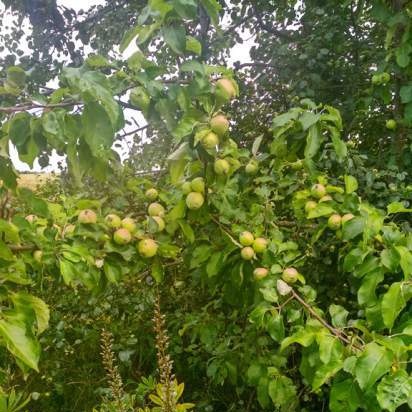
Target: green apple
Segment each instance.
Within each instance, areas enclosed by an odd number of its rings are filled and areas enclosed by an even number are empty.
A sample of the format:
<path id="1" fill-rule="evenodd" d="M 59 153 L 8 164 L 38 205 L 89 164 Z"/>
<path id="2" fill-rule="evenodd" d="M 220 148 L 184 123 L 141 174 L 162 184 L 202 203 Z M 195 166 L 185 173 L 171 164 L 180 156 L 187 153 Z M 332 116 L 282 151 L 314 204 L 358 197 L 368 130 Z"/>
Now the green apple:
<path id="1" fill-rule="evenodd" d="M 310 200 L 306 202 L 305 207 L 305 212 L 308 213 L 313 210 L 317 207 L 317 202 L 313 201 L 314 200 Z"/>
<path id="2" fill-rule="evenodd" d="M 253 175 L 257 173 L 258 169 L 258 163 L 256 160 L 252 159 L 246 164 L 245 168 L 245 172 L 249 175 Z"/>
<path id="3" fill-rule="evenodd" d="M 247 246 L 241 249 L 241 257 L 245 260 L 251 260 L 254 258 L 255 254 L 255 253 L 252 247 L 248 246 Z"/>
<path id="4" fill-rule="evenodd" d="M 192 192 L 187 195 L 186 199 L 186 203 L 187 207 L 191 210 L 197 210 L 201 208 L 203 206 L 204 202 L 204 198 L 202 194 L 203 193 L 193 192 Z"/>
<path id="5" fill-rule="evenodd" d="M 131 234 L 128 230 L 124 228 L 119 228 L 121 229 L 117 229 L 114 234 L 113 237 L 114 242 L 119 245 L 124 245 L 130 242 L 132 238 Z"/>
<path id="6" fill-rule="evenodd" d="M 314 184 L 311 189 L 311 192 L 312 196 L 318 199 L 320 199 L 327 194 L 326 190 L 325 185 L 317 183 L 319 184 Z"/>
<path id="7" fill-rule="evenodd" d="M 267 239 L 260 237 L 257 238 L 256 237 L 253 243 L 253 248 L 256 253 L 262 253 L 266 251 L 268 243 Z"/>
<path id="8" fill-rule="evenodd" d="M 84 209 L 86 210 L 83 210 L 79 213 L 78 218 L 79 223 L 86 224 L 95 224 L 97 221 L 97 217 L 96 213 L 92 210 L 88 209 Z"/>
<path id="9" fill-rule="evenodd" d="M 390 130 L 395 130 L 397 127 L 397 123 L 394 119 L 390 119 L 386 121 L 386 128 Z"/>
<path id="10" fill-rule="evenodd" d="M 157 254 L 158 246 L 156 242 L 152 239 L 146 238 L 148 239 L 143 239 L 139 241 L 138 246 L 138 251 L 141 256 L 146 258 L 150 258 L 156 255 Z"/>
<path id="11" fill-rule="evenodd" d="M 136 223 L 134 219 L 129 217 L 125 217 L 121 222 L 121 227 L 127 230 L 131 233 L 133 234 L 135 232 L 137 225 L 136 227 Z"/>
<path id="12" fill-rule="evenodd" d="M 324 196 L 321 198 L 320 197 L 319 203 L 331 201 L 334 199 L 329 195 L 326 195 Z"/>
<path id="13" fill-rule="evenodd" d="M 229 122 L 227 118 L 223 115 L 222 114 L 218 114 L 211 119 L 210 124 L 211 130 L 219 136 L 222 136 L 228 131 L 229 127 Z"/>
<path id="14" fill-rule="evenodd" d="M 33 257 L 35 261 L 40 263 L 42 260 L 43 255 L 43 251 L 39 250 L 36 250 L 35 252 L 34 250 Z"/>
<path id="15" fill-rule="evenodd" d="M 342 221 L 342 217 L 338 214 L 333 214 L 329 217 L 328 222 L 328 227 L 333 230 L 338 230 L 341 226 Z"/>
<path id="16" fill-rule="evenodd" d="M 355 217 L 352 213 L 347 213 L 349 214 L 344 214 L 341 219 L 341 223 L 343 224 L 349 221 Z"/>
<path id="17" fill-rule="evenodd" d="M 264 278 L 268 275 L 269 272 L 268 269 L 264 268 L 256 268 L 253 273 L 255 280 L 260 280 Z"/>
<path id="18" fill-rule="evenodd" d="M 216 159 L 214 163 L 214 170 L 217 175 L 226 175 L 228 174 L 230 169 L 230 165 L 228 161 L 225 159 Z"/>
<path id="19" fill-rule="evenodd" d="M 149 188 L 145 193 L 146 198 L 151 201 L 153 201 L 157 199 L 158 197 L 158 191 L 154 188 Z"/>
<path id="20" fill-rule="evenodd" d="M 184 182 L 181 187 L 181 189 L 183 193 L 183 194 L 187 195 L 188 194 L 192 191 L 192 187 L 190 182 Z"/>
<path id="21" fill-rule="evenodd" d="M 255 240 L 253 235 L 251 232 L 247 231 L 244 231 L 240 233 L 239 237 L 239 241 L 242 246 L 251 246 Z"/>
<path id="22" fill-rule="evenodd" d="M 218 147 L 219 142 L 219 138 L 217 134 L 213 132 L 210 132 L 204 136 L 201 141 L 202 146 L 207 149 L 211 150 L 216 148 L 217 145 Z"/>
<path id="23" fill-rule="evenodd" d="M 111 228 L 115 228 L 116 229 L 120 227 L 122 222 L 121 218 L 118 215 L 114 214 L 110 214 L 105 217 L 105 221 L 107 225 Z"/>
<path id="24" fill-rule="evenodd" d="M 148 208 L 148 212 L 149 216 L 157 216 L 162 217 L 165 215 L 165 211 L 164 207 L 160 204 L 156 202 L 152 203 L 151 203 Z"/>
<path id="25" fill-rule="evenodd" d="M 235 82 L 232 80 L 228 78 L 222 77 L 224 78 L 219 79 L 216 84 L 216 91 L 223 97 L 227 100 L 233 99 L 236 95 L 237 91 L 236 92 Z"/>
<path id="26" fill-rule="evenodd" d="M 152 219 L 156 222 L 157 226 L 157 231 L 160 232 L 164 230 L 165 228 L 165 222 L 161 217 L 157 216 L 153 216 Z"/>
<path id="27" fill-rule="evenodd" d="M 191 183 L 191 191 L 200 193 L 204 193 L 205 189 L 205 182 L 203 178 L 202 177 L 198 177 L 194 179 L 193 179 Z"/>
<path id="28" fill-rule="evenodd" d="M 299 272 L 293 267 L 289 267 L 285 269 L 284 270 L 282 274 L 282 279 L 287 283 L 291 284 L 296 283 L 297 279 L 298 281 Z"/>

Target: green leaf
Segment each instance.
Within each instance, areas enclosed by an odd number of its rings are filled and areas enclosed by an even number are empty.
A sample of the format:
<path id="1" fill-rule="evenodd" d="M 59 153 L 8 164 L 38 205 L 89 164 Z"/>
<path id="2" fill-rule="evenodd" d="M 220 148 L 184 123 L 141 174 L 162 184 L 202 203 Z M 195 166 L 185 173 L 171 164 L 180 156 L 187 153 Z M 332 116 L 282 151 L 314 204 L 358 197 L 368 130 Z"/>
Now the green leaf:
<path id="1" fill-rule="evenodd" d="M 334 148 L 334 149 L 339 160 L 342 161 L 347 155 L 347 147 L 344 141 L 343 142 L 340 138 L 333 134 L 332 137 L 332 141 Z"/>
<path id="2" fill-rule="evenodd" d="M 322 139 L 319 126 L 318 124 L 315 124 L 311 126 L 310 125 L 309 130 L 307 136 L 306 146 L 305 148 L 304 155 L 307 160 L 312 159 L 318 152 L 319 151 Z"/>
<path id="3" fill-rule="evenodd" d="M 185 29 L 183 25 L 172 25 L 168 26 L 164 26 L 162 29 L 162 35 L 165 41 L 173 51 L 177 54 L 184 54 L 186 47 L 186 33 Z"/>
<path id="4" fill-rule="evenodd" d="M 397 65 L 398 64 L 401 68 L 405 68 L 409 65 L 410 59 L 410 54 L 412 51 L 412 47 L 409 43 L 405 43 L 400 46 L 396 48 L 396 53 L 395 51 Z"/>
<path id="5" fill-rule="evenodd" d="M 358 189 L 358 183 L 355 177 L 349 175 L 345 175 L 344 178 L 345 183 L 345 187 L 346 193 L 350 194 L 354 192 Z"/>
<path id="6" fill-rule="evenodd" d="M 136 38 L 139 33 L 140 29 L 141 31 L 141 26 L 136 26 L 126 31 L 124 34 L 119 47 L 119 50 L 122 54 L 132 41 L 132 40 Z"/>
<path id="7" fill-rule="evenodd" d="M 7 346 L 7 348 L 12 354 L 26 365 L 35 370 L 38 371 L 38 363 L 40 355 L 40 348 L 39 344 L 30 333 L 25 324 L 14 319 L 13 318 L 9 320 L 7 318 L 3 319 L 0 319 L 0 334 Z"/>
<path id="8" fill-rule="evenodd" d="M 193 243 L 195 240 L 195 234 L 191 226 L 184 220 L 179 220 L 178 223 L 181 228 L 183 233 L 185 237 L 188 241 L 189 243 Z"/>
<path id="9" fill-rule="evenodd" d="M 8 125 L 8 132 L 11 142 L 18 147 L 22 146 L 26 143 L 29 138 L 31 133 L 30 130 L 30 121 L 31 117 L 27 112 L 22 112 L 16 114 L 10 121 Z"/>
<path id="10" fill-rule="evenodd" d="M 384 347 L 379 345 L 375 342 L 371 342 L 365 346 L 365 348 L 361 355 L 356 362 L 355 373 L 356 379 L 361 389 L 366 390 L 372 387 L 376 381 L 389 371 L 393 360 L 393 354 Z"/>
<path id="11" fill-rule="evenodd" d="M 324 364 L 316 368 L 314 376 L 312 383 L 312 389 L 317 390 L 334 376 L 342 369 L 343 365 L 343 360 L 335 360 L 325 364 Z"/>
<path id="12" fill-rule="evenodd" d="M 402 86 L 400 90 L 400 95 L 402 103 L 406 104 L 412 101 L 412 85 L 404 85 L 406 86 Z"/>
<path id="13" fill-rule="evenodd" d="M 154 258 L 151 269 L 151 275 L 155 280 L 157 283 L 161 283 L 163 281 L 164 277 L 164 269 L 160 259 L 156 257 L 157 258 Z"/>
<path id="14" fill-rule="evenodd" d="M 358 290 L 357 295 L 359 305 L 363 306 L 367 305 L 368 306 L 372 306 L 377 303 L 376 290 L 378 284 L 384 280 L 384 276 L 380 268 L 378 268 L 370 273 L 366 274 L 362 280 L 362 283 Z"/>
<path id="15" fill-rule="evenodd" d="M 192 52 L 193 53 L 199 56 L 202 52 L 202 46 L 200 42 L 195 38 L 191 36 L 186 36 L 186 45 L 185 47 L 186 51 Z"/>
<path id="16" fill-rule="evenodd" d="M 411 401 L 412 395 L 412 379 L 405 370 L 399 370 L 393 374 L 385 376 L 379 384 L 377 388 L 377 400 L 382 408 L 391 412 L 395 412 L 399 406 Z"/>
<path id="17" fill-rule="evenodd" d="M 305 131 L 318 122 L 321 114 L 317 114 L 310 111 L 304 111 L 301 115 L 298 120 L 301 125 L 303 130 Z"/>
<path id="18" fill-rule="evenodd" d="M 221 7 L 220 3 L 216 0 L 200 0 L 200 2 L 205 9 L 211 20 L 214 26 L 218 27 L 219 21 L 219 13 L 221 9 Z"/>
<path id="19" fill-rule="evenodd" d="M 6 261 L 14 261 L 15 259 L 14 255 L 13 254 L 6 244 L 1 240 L 0 241 L 0 258 Z"/>
<path id="20" fill-rule="evenodd" d="M 308 219 L 311 219 L 320 217 L 325 216 L 329 216 L 335 212 L 335 209 L 332 207 L 323 202 L 321 203 L 317 203 L 316 207 L 308 213 Z"/>
<path id="21" fill-rule="evenodd" d="M 114 131 L 109 117 L 105 109 L 99 104 L 94 102 L 86 103 L 82 116 L 82 121 L 84 129 L 84 137 L 91 151 L 95 157 L 103 157 L 106 150 L 110 148 L 113 142 L 114 136 Z"/>
<path id="22" fill-rule="evenodd" d="M 48 328 L 50 316 L 50 312 L 49 308 L 45 302 L 41 299 L 37 297 L 27 293 L 23 292 L 20 292 L 9 295 L 12 301 L 17 312 L 23 313 L 29 310 L 34 312 L 37 324 L 37 333 L 40 334 Z"/>
<path id="23" fill-rule="evenodd" d="M 7 68 L 7 83 L 11 84 L 14 87 L 22 88 L 24 86 L 26 79 L 26 72 L 21 68 L 17 66 L 12 66 Z"/>
<path id="24" fill-rule="evenodd" d="M 307 347 L 311 345 L 315 339 L 316 335 L 315 333 L 306 329 L 301 329 L 298 331 L 290 336 L 285 338 L 282 343 L 281 346 L 281 351 L 282 351 L 292 344 L 297 343 L 305 347 Z"/>
<path id="25" fill-rule="evenodd" d="M 342 328 L 346 326 L 347 322 L 347 317 L 349 313 L 346 309 L 339 305 L 332 304 L 329 308 L 329 312 L 331 316 L 332 320 L 332 325 L 337 328 Z"/>
<path id="26" fill-rule="evenodd" d="M 363 233 L 365 226 L 365 219 L 362 217 L 356 217 L 344 223 L 342 230 L 343 238 L 343 239 L 348 240 L 350 240 Z"/>
<path id="27" fill-rule="evenodd" d="M 406 208 L 402 202 L 391 202 L 387 207 L 387 213 L 390 214 L 408 212 L 412 212 L 412 209 L 410 208 Z"/>
<path id="28" fill-rule="evenodd" d="M 273 340 L 280 343 L 284 338 L 285 336 L 285 330 L 283 320 L 283 316 L 280 315 L 277 311 L 273 311 L 267 318 L 266 323 L 266 327 L 269 333 L 269 334 Z"/>
<path id="29" fill-rule="evenodd" d="M 359 390 L 356 383 L 353 379 L 348 379 L 338 382 L 334 382 L 331 389 L 329 401 L 329 407 L 331 412 L 357 412 L 361 405 L 361 400 Z"/>
<path id="30" fill-rule="evenodd" d="M 266 368 L 261 365 L 262 364 L 256 363 L 252 363 L 249 367 L 246 374 L 248 382 L 252 385 L 257 385 L 259 381 L 260 378 L 266 374 Z"/>
<path id="31" fill-rule="evenodd" d="M 400 257 L 395 248 L 392 248 L 388 249 L 383 249 L 380 255 L 381 261 L 384 266 L 392 272 L 396 271 L 399 265 L 400 261 Z"/>
<path id="32" fill-rule="evenodd" d="M 169 167 L 169 171 L 172 184 L 177 184 L 180 180 L 184 173 L 185 168 L 190 159 L 189 156 L 190 150 L 188 142 L 184 142 L 168 157 Z"/>
<path id="33" fill-rule="evenodd" d="M 382 315 L 385 326 L 390 329 L 392 328 L 396 319 L 403 309 L 405 308 L 407 301 L 403 292 L 403 282 L 396 282 L 391 285 L 389 289 L 384 295 L 382 299 L 381 310 L 382 308 Z M 408 295 L 407 298 L 411 298 Z"/>
<path id="34" fill-rule="evenodd" d="M 398 253 L 399 253 L 400 259 L 400 265 L 403 271 L 405 279 L 409 279 L 412 275 L 412 253 L 404 246 L 396 246 L 395 248 Z"/>
<path id="35" fill-rule="evenodd" d="M 283 375 L 278 375 L 269 381 L 268 392 L 270 397 L 275 406 L 280 407 L 287 405 L 291 406 L 291 405 L 295 400 L 297 391 L 293 381 L 289 378 Z"/>

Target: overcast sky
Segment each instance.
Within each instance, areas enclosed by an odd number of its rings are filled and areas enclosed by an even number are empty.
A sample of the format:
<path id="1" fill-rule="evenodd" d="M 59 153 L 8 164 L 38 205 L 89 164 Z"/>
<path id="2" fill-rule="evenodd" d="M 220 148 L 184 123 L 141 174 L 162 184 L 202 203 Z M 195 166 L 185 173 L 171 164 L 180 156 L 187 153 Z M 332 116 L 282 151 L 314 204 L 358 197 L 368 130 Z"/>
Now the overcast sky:
<path id="1" fill-rule="evenodd" d="M 249 51 L 253 44 L 253 39 L 246 33 L 244 36 L 244 43 L 236 45 L 232 50 L 228 63 L 231 66 L 235 61 L 239 61 L 242 63 L 250 61 Z M 81 9 L 86 10 L 95 5 L 102 5 L 106 4 L 106 0 L 57 0 L 58 5 L 63 6 L 77 10 Z M 32 169 L 26 164 L 19 161 L 16 150 L 11 146 L 11 155 L 16 168 L 21 171 L 40 171 L 41 169 L 36 160 L 33 169 Z M 144 124 L 144 118 L 137 112 L 126 109 L 125 114 L 126 119 L 132 116 L 135 117 L 139 124 Z M 50 166 L 43 170 L 46 171 L 50 171 L 57 170 L 57 162 L 63 159 L 57 155 L 53 155 L 51 159 Z M 133 52 L 133 44 L 125 51 L 124 56 L 127 57 Z M 120 148 L 121 155 L 124 159 L 124 154 L 127 150 L 127 141 L 121 150 Z M 131 129 L 126 126 L 125 131 L 129 131 Z M 131 136 L 129 142 L 130 143 L 133 138 Z M 131 130 L 136 127 L 133 125 Z"/>

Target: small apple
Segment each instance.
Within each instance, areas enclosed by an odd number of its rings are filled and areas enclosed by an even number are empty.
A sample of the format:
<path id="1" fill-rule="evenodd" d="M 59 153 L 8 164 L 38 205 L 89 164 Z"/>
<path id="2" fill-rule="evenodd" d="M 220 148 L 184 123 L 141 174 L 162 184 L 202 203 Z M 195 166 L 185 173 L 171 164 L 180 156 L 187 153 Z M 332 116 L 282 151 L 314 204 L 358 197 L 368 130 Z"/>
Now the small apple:
<path id="1" fill-rule="evenodd" d="M 153 216 L 157 216 L 162 217 L 165 215 L 165 211 L 164 207 L 160 204 L 156 202 L 152 203 L 151 203 L 148 208 L 148 214 L 153 217 Z"/>
<path id="2" fill-rule="evenodd" d="M 191 183 L 191 191 L 200 193 L 204 193 L 205 189 L 205 182 L 203 178 L 202 177 L 198 177 L 194 179 L 193 179 Z"/>
<path id="3" fill-rule="evenodd" d="M 156 222 L 157 226 L 157 231 L 160 232 L 164 230 L 165 228 L 165 222 L 161 217 L 157 216 L 153 216 L 152 219 Z"/>
<path id="4" fill-rule="evenodd" d="M 252 159 L 246 164 L 245 168 L 245 172 L 249 175 L 254 175 L 257 173 L 258 169 L 258 164 L 256 160 Z"/>
<path id="5" fill-rule="evenodd" d="M 35 252 L 34 250 L 33 256 L 34 260 L 39 263 L 42 261 L 43 253 L 44 252 L 40 250 L 36 250 Z"/>
<path id="6" fill-rule="evenodd" d="M 154 188 L 149 188 L 145 193 L 146 198 L 151 201 L 153 201 L 157 199 L 158 197 L 158 191 Z"/>
<path id="7" fill-rule="evenodd" d="M 317 202 L 313 201 L 314 200 L 310 200 L 306 202 L 305 207 L 305 212 L 308 213 L 313 210 L 317 207 Z"/>
<path id="8" fill-rule="evenodd" d="M 229 127 L 229 122 L 227 118 L 223 115 L 222 114 L 218 114 L 211 119 L 210 124 L 211 130 L 219 136 L 222 136 L 228 131 Z"/>
<path id="9" fill-rule="evenodd" d="M 372 80 L 372 84 L 377 85 L 379 85 L 381 81 L 381 76 L 378 74 L 374 74 L 372 77 L 371 82 Z"/>
<path id="10" fill-rule="evenodd" d="M 205 135 L 201 141 L 202 146 L 206 149 L 210 149 L 208 150 L 215 149 L 217 145 L 218 147 L 219 142 L 219 138 L 217 134 L 213 132 L 210 132 L 206 135 Z"/>
<path id="11" fill-rule="evenodd" d="M 255 253 L 252 247 L 248 246 L 247 246 L 241 249 L 241 257 L 245 260 L 251 260 L 254 258 L 255 254 Z"/>
<path id="12" fill-rule="evenodd" d="M 301 170 L 303 168 L 304 164 L 303 160 L 301 159 L 299 159 L 299 160 L 290 164 L 290 166 L 292 169 L 293 170 L 298 171 L 296 170 Z"/>
<path id="13" fill-rule="evenodd" d="M 113 237 L 114 242 L 119 245 L 124 245 L 130 242 L 132 238 L 131 234 L 128 230 L 124 228 L 120 228 L 115 231 Z"/>
<path id="14" fill-rule="evenodd" d="M 389 82 L 391 78 L 390 74 L 386 72 L 383 72 L 381 75 L 381 80 L 382 84 L 385 84 Z"/>
<path id="15" fill-rule="evenodd" d="M 29 214 L 31 215 L 27 215 L 25 218 L 26 221 L 30 223 L 34 223 L 37 219 L 37 216 L 33 214 Z"/>
<path id="16" fill-rule="evenodd" d="M 386 128 L 389 130 L 395 130 L 397 127 L 397 123 L 394 119 L 390 119 L 386 121 Z"/>
<path id="17" fill-rule="evenodd" d="M 282 274 L 282 279 L 287 283 L 292 284 L 297 282 L 299 274 L 297 270 L 293 267 L 289 267 L 285 269 L 284 270 Z"/>
<path id="18" fill-rule="evenodd" d="M 311 189 L 311 192 L 312 196 L 318 199 L 320 199 L 327 194 L 326 191 L 325 185 L 317 183 L 319 184 L 314 184 Z"/>
<path id="19" fill-rule="evenodd" d="M 138 246 L 138 251 L 141 256 L 146 258 L 150 258 L 156 255 L 157 254 L 158 246 L 156 242 L 152 239 L 144 239 L 139 241 Z"/>
<path id="20" fill-rule="evenodd" d="M 133 234 L 135 232 L 136 228 L 136 223 L 134 219 L 129 217 L 125 217 L 121 222 L 121 227 L 127 230 L 131 233 Z"/>
<path id="21" fill-rule="evenodd" d="M 150 102 L 150 97 L 146 91 L 143 87 L 137 87 L 133 89 L 132 89 L 130 93 L 130 100 L 131 104 L 143 111 L 145 111 L 149 108 Z"/>
<path id="22" fill-rule="evenodd" d="M 341 219 L 341 223 L 343 224 L 349 221 L 355 217 L 352 213 L 347 213 L 349 214 L 344 214 Z"/>
<path id="23" fill-rule="evenodd" d="M 190 182 L 184 182 L 181 187 L 181 189 L 183 193 L 183 194 L 187 195 L 188 194 L 192 191 L 192 187 Z"/>
<path id="24" fill-rule="evenodd" d="M 256 268 L 253 273 L 255 280 L 260 280 L 264 278 L 268 275 L 269 272 L 268 269 L 264 268 Z"/>
<path id="25" fill-rule="evenodd" d="M 236 89 L 234 81 L 230 79 L 224 77 L 220 79 L 219 79 L 216 84 L 216 89 L 222 97 L 223 97 L 227 100 L 229 100 L 235 97 L 236 95 Z"/>
<path id="26" fill-rule="evenodd" d="M 333 214 L 329 217 L 328 222 L 328 227 L 333 230 L 338 230 L 341 226 L 342 221 L 342 217 L 338 214 Z"/>
<path id="27" fill-rule="evenodd" d="M 105 217 L 105 221 L 107 225 L 111 228 L 112 228 L 116 229 L 120 227 L 122 222 L 121 218 L 118 215 L 114 214 L 110 214 Z"/>
<path id="28" fill-rule="evenodd" d="M 97 221 L 97 217 L 96 213 L 92 210 L 88 209 L 84 209 L 86 210 L 83 210 L 79 213 L 78 218 L 79 223 L 86 224 L 95 224 Z"/>
<path id="29" fill-rule="evenodd" d="M 255 239 L 253 243 L 253 248 L 256 253 L 263 253 L 266 251 L 268 243 L 267 239 L 260 237 L 259 237 Z"/>
<path id="30" fill-rule="evenodd" d="M 191 210 L 197 210 L 201 208 L 204 203 L 204 198 L 202 194 L 197 192 L 192 192 L 187 195 L 186 199 L 186 203 L 187 207 Z"/>
<path id="31" fill-rule="evenodd" d="M 225 159 L 216 159 L 214 165 L 214 170 L 217 175 L 226 175 L 228 174 L 230 169 L 230 165 L 228 161 Z"/>
<path id="32" fill-rule="evenodd" d="M 239 237 L 239 241 L 242 246 L 251 246 L 255 240 L 253 235 L 251 232 L 247 231 L 244 231 L 240 233 Z"/>

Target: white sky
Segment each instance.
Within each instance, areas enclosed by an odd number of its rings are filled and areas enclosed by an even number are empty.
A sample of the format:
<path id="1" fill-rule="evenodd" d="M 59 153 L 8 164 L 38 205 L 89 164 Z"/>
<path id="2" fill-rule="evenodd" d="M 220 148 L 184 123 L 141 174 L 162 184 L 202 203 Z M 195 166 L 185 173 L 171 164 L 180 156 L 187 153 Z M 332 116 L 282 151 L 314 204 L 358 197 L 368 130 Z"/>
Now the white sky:
<path id="1" fill-rule="evenodd" d="M 236 61 L 240 61 L 241 63 L 250 62 L 250 57 L 249 52 L 254 43 L 254 42 L 249 33 L 244 33 L 244 43 L 236 45 L 231 51 L 230 57 L 227 64 L 231 65 Z M 12 160 L 16 168 L 21 171 L 56 171 L 58 161 L 64 161 L 64 158 L 54 153 L 50 160 L 50 166 L 44 169 L 41 168 L 36 160 L 32 169 L 26 164 L 21 162 L 14 147 L 10 147 Z M 86 10 L 95 5 L 102 5 L 106 4 L 105 0 L 57 0 L 58 6 L 63 6 L 77 10 L 77 11 L 81 9 Z M 138 112 L 126 109 L 125 114 L 126 119 L 130 120 L 133 116 L 141 126 L 145 124 L 143 116 Z M 134 137 L 130 137 L 128 142 L 127 141 L 119 151 L 123 159 L 127 151 L 128 144 L 130 144 L 133 138 Z M 132 44 L 124 53 L 124 58 L 129 56 L 134 52 Z M 124 130 L 127 132 L 137 128 L 133 125 L 131 126 L 126 126 Z"/>

